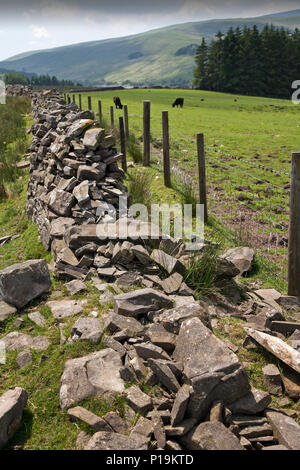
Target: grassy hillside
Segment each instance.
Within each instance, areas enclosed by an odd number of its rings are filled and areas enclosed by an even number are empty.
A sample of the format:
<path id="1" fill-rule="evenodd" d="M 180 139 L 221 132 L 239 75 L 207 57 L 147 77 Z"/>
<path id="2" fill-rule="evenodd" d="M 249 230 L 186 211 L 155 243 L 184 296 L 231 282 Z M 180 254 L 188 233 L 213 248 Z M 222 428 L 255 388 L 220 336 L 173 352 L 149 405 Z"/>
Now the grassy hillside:
<path id="1" fill-rule="evenodd" d="M 121 84 L 129 80 L 134 83 L 149 85 L 185 85 L 191 82 L 193 75 L 194 59 L 187 48 L 186 55 L 175 55 L 179 50 L 192 44 L 199 44 L 202 38 L 212 39 L 220 29 L 224 34 L 230 27 L 257 25 L 261 30 L 265 23 L 272 23 L 276 25 L 292 28 L 300 25 L 300 14 L 297 10 L 292 16 L 285 14 L 281 16 L 244 19 L 213 20 L 175 25 L 128 37 L 83 43 L 41 51 L 27 52 L 11 58 L 0 63 L 0 67 L 28 72 L 54 75 L 62 79 L 69 79 L 94 84 L 99 84 L 104 82 Z"/>

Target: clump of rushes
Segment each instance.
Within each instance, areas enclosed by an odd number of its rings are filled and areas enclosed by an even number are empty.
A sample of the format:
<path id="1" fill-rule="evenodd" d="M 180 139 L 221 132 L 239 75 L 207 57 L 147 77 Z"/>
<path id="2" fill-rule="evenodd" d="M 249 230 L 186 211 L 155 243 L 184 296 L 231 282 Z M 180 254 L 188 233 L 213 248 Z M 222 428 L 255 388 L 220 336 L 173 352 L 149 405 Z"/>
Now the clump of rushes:
<path id="1" fill-rule="evenodd" d="M 211 294 L 216 291 L 215 284 L 217 277 L 217 251 L 214 247 L 208 246 L 200 253 L 194 253 L 191 257 L 188 264 L 185 277 L 185 281 L 189 287 L 190 287 L 194 290 L 196 298 L 201 298 Z"/>
<path id="2" fill-rule="evenodd" d="M 151 182 L 152 178 L 151 174 L 147 171 L 143 171 L 136 169 L 132 169 L 127 175 L 127 179 L 126 181 L 128 192 L 130 195 L 130 204 L 143 204 L 149 209 L 151 205 Z"/>
<path id="3" fill-rule="evenodd" d="M 138 140 L 134 134 L 130 133 L 126 140 L 126 149 L 128 154 L 136 164 L 141 163 L 142 161 L 142 152 L 139 140 Z"/>

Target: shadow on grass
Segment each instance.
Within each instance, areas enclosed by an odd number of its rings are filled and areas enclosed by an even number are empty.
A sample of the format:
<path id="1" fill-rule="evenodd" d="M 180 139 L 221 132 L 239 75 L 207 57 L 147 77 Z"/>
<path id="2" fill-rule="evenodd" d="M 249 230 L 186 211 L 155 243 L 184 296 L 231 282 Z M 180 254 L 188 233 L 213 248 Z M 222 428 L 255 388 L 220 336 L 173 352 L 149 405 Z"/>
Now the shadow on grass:
<path id="1" fill-rule="evenodd" d="M 23 414 L 22 420 L 20 425 L 14 435 L 7 444 L 4 449 L 5 450 L 10 450 L 15 446 L 19 446 L 23 447 L 30 438 L 32 434 L 33 417 L 33 413 L 27 408 L 25 408 Z"/>

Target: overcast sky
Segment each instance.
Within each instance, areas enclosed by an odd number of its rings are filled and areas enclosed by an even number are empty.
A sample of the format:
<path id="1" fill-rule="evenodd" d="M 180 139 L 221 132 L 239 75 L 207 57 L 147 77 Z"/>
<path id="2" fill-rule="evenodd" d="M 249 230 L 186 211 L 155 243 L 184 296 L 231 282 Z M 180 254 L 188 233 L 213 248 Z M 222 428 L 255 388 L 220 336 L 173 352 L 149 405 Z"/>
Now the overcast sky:
<path id="1" fill-rule="evenodd" d="M 258 0 L 94 0 L 15 0 L 0 0 L 0 61 L 16 54 L 27 51 L 60 46 L 75 43 L 129 35 L 172 24 L 210 19 L 237 17 L 248 17 L 261 15 L 300 8 L 300 1 Z"/>

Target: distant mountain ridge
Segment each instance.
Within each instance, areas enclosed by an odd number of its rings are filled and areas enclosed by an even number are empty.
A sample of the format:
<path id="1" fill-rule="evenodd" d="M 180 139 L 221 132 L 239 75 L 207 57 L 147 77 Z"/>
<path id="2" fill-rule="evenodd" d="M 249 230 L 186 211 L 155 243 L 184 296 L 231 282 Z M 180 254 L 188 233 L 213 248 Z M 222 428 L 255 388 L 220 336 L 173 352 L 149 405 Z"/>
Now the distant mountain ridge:
<path id="1" fill-rule="evenodd" d="M 23 53 L 0 62 L 0 67 L 10 70 L 16 70 L 21 72 L 54 75 L 61 79 L 68 79 L 89 85 L 118 84 L 158 85 L 181 86 L 190 84 L 193 76 L 195 45 L 200 44 L 203 36 L 210 41 L 218 31 L 226 33 L 230 27 L 257 26 L 260 30 L 267 24 L 293 29 L 300 26 L 300 9 L 254 18 L 240 18 L 194 22 L 174 25 L 131 36 L 97 41 L 93 41 L 50 49 Z"/>

